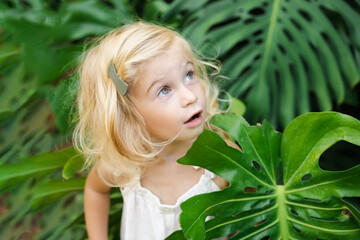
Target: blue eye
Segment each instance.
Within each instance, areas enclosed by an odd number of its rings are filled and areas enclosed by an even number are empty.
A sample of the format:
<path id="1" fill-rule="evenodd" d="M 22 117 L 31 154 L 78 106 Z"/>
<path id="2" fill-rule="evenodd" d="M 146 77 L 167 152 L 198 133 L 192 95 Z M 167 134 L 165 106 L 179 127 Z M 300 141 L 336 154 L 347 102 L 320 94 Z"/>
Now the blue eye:
<path id="1" fill-rule="evenodd" d="M 195 77 L 195 75 L 193 71 L 189 71 L 186 75 L 186 81 L 190 81 L 194 79 Z"/>
<path id="2" fill-rule="evenodd" d="M 159 96 L 164 96 L 170 93 L 170 88 L 167 86 L 163 87 L 162 87 L 159 92 L 158 95 Z"/>

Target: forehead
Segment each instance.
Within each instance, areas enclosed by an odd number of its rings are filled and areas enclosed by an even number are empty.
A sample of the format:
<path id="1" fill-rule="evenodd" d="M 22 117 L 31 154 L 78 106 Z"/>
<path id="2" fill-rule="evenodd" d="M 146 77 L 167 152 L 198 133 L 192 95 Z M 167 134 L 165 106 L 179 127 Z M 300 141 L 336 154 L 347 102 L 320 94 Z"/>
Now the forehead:
<path id="1" fill-rule="evenodd" d="M 143 64 L 139 80 L 143 80 L 145 79 L 152 80 L 156 78 L 155 80 L 163 76 L 158 75 L 166 75 L 171 74 L 168 70 L 175 70 L 180 67 L 184 67 L 190 60 L 189 54 L 184 44 L 181 40 L 175 40 L 164 52 L 157 56 L 149 60 Z"/>
<path id="2" fill-rule="evenodd" d="M 166 60 L 166 63 L 171 63 L 177 61 L 175 60 L 180 60 L 184 58 L 188 58 L 188 54 L 182 41 L 178 39 L 176 39 L 170 44 L 168 48 L 163 51 L 163 52 L 147 61 L 144 66 L 146 68 L 156 65 L 156 63 Z"/>

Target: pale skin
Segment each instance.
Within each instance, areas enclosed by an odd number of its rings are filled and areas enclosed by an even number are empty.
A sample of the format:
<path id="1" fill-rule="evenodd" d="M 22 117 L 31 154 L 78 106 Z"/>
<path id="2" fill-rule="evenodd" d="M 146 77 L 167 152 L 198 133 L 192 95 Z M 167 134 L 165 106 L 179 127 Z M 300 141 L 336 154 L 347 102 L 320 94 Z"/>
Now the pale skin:
<path id="1" fill-rule="evenodd" d="M 180 197 L 199 181 L 204 169 L 197 169 L 193 167 L 179 164 L 176 160 L 185 155 L 204 127 L 205 95 L 198 79 L 194 72 L 193 65 L 184 52 L 181 45 L 176 40 L 166 52 L 145 64 L 144 68 L 132 92 L 136 100 L 135 106 L 144 119 L 149 132 L 153 138 L 159 141 L 167 140 L 177 135 L 176 139 L 164 147 L 159 156 L 161 160 L 156 164 L 147 168 L 141 177 L 141 185 L 157 196 L 162 204 L 174 205 Z M 110 187 L 104 184 L 93 167 L 88 176 L 85 187 L 85 217 L 89 240 L 105 240 L 108 236 L 107 230 L 110 192 Z M 216 175 L 214 182 L 222 189 L 228 186 L 228 181 Z M 195 113 L 199 117 L 190 123 L 187 122 Z M 238 146 L 230 141 L 226 140 L 229 145 L 238 149 Z"/>

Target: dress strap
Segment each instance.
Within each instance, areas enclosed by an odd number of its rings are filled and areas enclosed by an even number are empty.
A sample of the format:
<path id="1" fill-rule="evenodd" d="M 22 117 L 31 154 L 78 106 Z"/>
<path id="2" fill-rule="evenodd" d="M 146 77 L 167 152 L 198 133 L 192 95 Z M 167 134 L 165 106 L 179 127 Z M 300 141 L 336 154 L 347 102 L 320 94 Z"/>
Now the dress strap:
<path id="1" fill-rule="evenodd" d="M 205 170 L 204 176 L 205 174 L 205 176 L 211 178 L 209 179 L 213 179 L 217 176 L 215 174 L 210 171 L 206 169 Z"/>
<path id="2" fill-rule="evenodd" d="M 211 179 L 213 179 L 217 176 L 215 174 L 210 171 L 206 169 L 203 170 L 205 170 L 204 175 L 205 176 Z M 198 166 L 193 166 L 194 169 L 197 170 L 201 167 Z"/>

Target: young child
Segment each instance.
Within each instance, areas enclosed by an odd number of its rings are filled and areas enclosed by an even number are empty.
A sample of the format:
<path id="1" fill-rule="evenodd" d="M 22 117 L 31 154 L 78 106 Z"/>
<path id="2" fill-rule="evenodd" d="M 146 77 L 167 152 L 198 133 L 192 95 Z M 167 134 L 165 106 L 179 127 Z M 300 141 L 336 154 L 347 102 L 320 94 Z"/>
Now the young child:
<path id="1" fill-rule="evenodd" d="M 179 216 L 181 212 L 180 204 L 188 198 L 198 194 L 220 190 L 228 185 L 225 180 L 204 169 L 179 164 L 175 161 L 183 156 L 204 128 L 211 128 L 209 118 L 219 112 L 216 104 L 218 89 L 209 81 L 206 68 L 211 67 L 219 71 L 219 67 L 215 64 L 202 61 L 195 55 L 187 41 L 175 31 L 148 23 L 139 22 L 116 29 L 108 34 L 86 53 L 80 71 L 80 86 L 78 96 L 79 121 L 74 134 L 76 145 L 87 158 L 86 167 L 92 167 L 88 175 L 85 188 L 85 217 L 89 239 L 107 239 L 109 200 L 110 187 L 120 187 L 124 201 L 121 225 L 121 240 L 146 239 L 163 239 L 176 230 L 180 229 Z"/>

